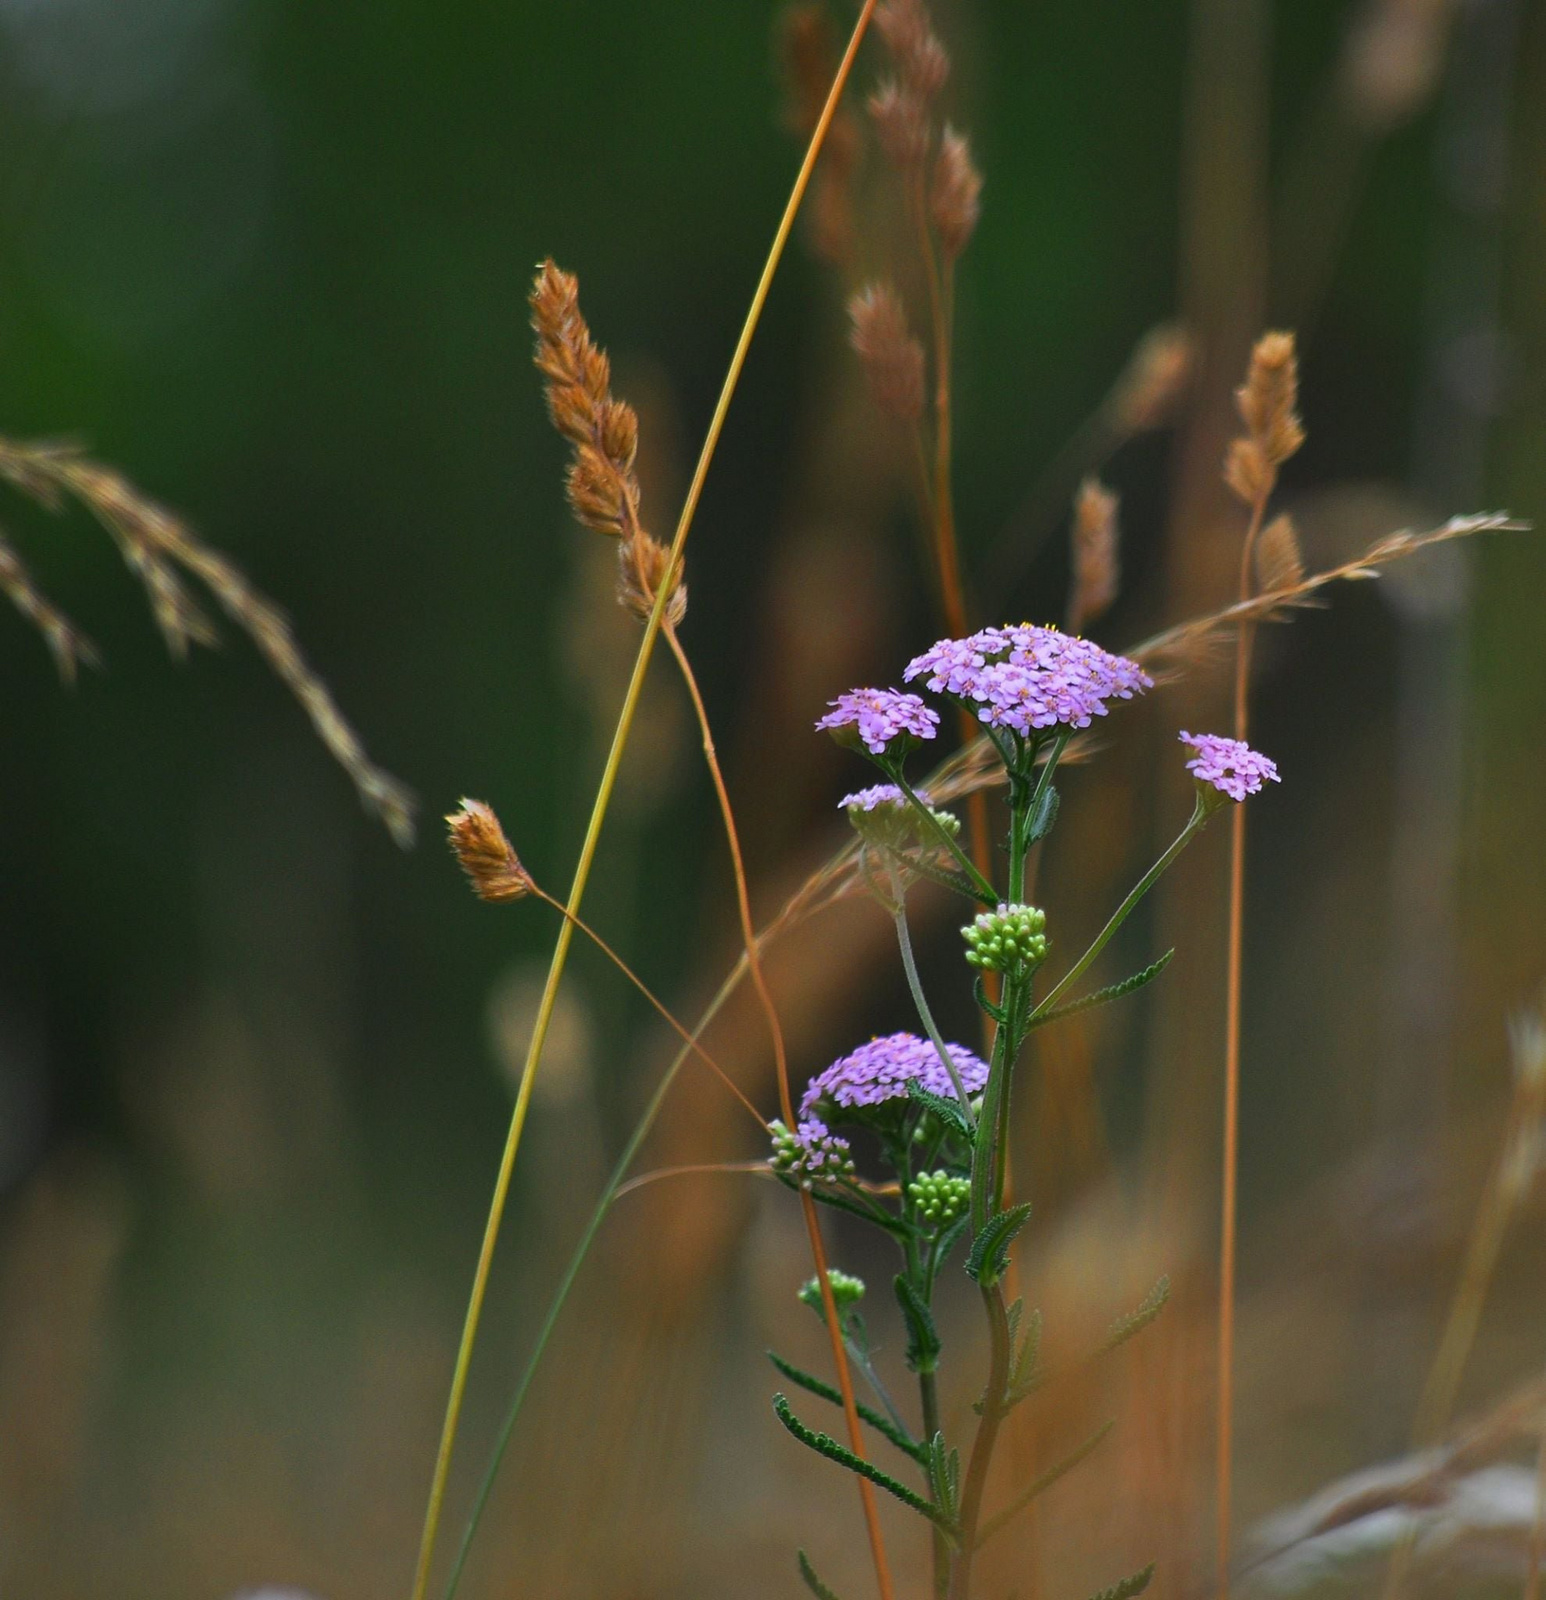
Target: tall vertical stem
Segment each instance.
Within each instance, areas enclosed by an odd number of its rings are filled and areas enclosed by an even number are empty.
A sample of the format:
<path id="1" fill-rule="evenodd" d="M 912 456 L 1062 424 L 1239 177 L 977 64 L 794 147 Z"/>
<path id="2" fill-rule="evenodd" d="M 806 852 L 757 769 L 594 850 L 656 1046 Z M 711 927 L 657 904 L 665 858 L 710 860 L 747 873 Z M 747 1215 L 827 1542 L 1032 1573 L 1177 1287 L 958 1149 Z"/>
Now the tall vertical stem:
<path id="1" fill-rule="evenodd" d="M 1227 973 L 1226 1038 L 1218 1330 L 1218 1370 L 1216 1458 L 1217 1525 L 1216 1530 L 1216 1585 L 1220 1600 L 1228 1600 L 1232 1506 L 1233 1386 L 1240 1053 L 1245 849 L 1245 806 L 1232 807 Z M 1248 729 L 1249 675 L 1255 625 L 1242 621 L 1237 639 L 1232 736 L 1244 742 Z M 1266 507 L 1267 489 L 1255 501 L 1242 547 L 1239 578 L 1240 602 L 1251 599 L 1251 562 Z"/>

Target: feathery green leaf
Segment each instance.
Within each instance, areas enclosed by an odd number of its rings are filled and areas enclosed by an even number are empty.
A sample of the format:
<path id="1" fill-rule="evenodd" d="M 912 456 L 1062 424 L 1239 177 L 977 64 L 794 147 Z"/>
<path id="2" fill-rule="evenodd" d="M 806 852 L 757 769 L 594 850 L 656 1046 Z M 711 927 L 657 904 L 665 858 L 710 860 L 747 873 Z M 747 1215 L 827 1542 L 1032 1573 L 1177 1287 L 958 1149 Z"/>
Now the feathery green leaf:
<path id="1" fill-rule="evenodd" d="M 1042 1474 L 1016 1496 L 1007 1507 L 981 1524 L 976 1543 L 978 1549 L 1006 1525 L 1035 1499 L 1093 1453 L 1109 1434 L 1114 1424 L 1109 1421 L 1072 1453 Z"/>
<path id="2" fill-rule="evenodd" d="M 840 1600 L 835 1592 L 822 1582 L 802 1548 L 798 1553 L 798 1563 L 801 1576 L 807 1587 L 818 1600 Z"/>
<path id="3" fill-rule="evenodd" d="M 1106 1354 L 1120 1346 L 1156 1319 L 1169 1299 L 1170 1285 L 1168 1277 L 1161 1277 L 1137 1309 L 1116 1321 L 1099 1348 L 1098 1354 Z"/>
<path id="4" fill-rule="evenodd" d="M 1031 1203 L 1024 1203 L 991 1217 L 975 1237 L 966 1264 L 967 1274 L 986 1287 L 998 1281 L 1007 1266 L 1008 1247 L 1031 1214 Z"/>
<path id="5" fill-rule="evenodd" d="M 1121 1580 L 1117 1583 L 1093 1596 L 1090 1600 L 1131 1600 L 1147 1588 L 1156 1570 L 1156 1563 L 1150 1563 L 1146 1568 Z"/>
<path id="6" fill-rule="evenodd" d="M 1174 954 L 1173 948 L 1150 965 L 1121 981 L 1076 1000 L 1032 1016 L 1029 1020 L 1029 1026 L 1036 1027 L 1103 1005 L 1141 989 L 1160 975 L 1169 963 Z"/>
<path id="7" fill-rule="evenodd" d="M 954 1525 L 944 1512 L 911 1489 L 839 1443 L 829 1435 L 810 1429 L 795 1416 L 785 1396 L 780 1393 L 773 1397 L 774 1411 L 788 1431 L 809 1448 L 880 1487 L 954 1537 Z"/>
<path id="8" fill-rule="evenodd" d="M 918 1373 L 929 1373 L 936 1370 L 941 1348 L 941 1342 L 931 1310 L 906 1275 L 897 1275 L 894 1285 L 895 1293 L 906 1324 L 909 1338 L 906 1359 L 909 1369 Z"/>
<path id="9" fill-rule="evenodd" d="M 860 1401 L 856 1401 L 856 1410 L 864 1422 L 921 1465 L 927 1466 L 928 1448 L 925 1443 L 913 1439 L 894 1424 L 889 1418 Z M 803 1389 L 840 1407 L 844 1404 L 840 1390 L 789 1362 L 770 1349 L 767 1353 L 770 1360 L 786 1378 Z"/>

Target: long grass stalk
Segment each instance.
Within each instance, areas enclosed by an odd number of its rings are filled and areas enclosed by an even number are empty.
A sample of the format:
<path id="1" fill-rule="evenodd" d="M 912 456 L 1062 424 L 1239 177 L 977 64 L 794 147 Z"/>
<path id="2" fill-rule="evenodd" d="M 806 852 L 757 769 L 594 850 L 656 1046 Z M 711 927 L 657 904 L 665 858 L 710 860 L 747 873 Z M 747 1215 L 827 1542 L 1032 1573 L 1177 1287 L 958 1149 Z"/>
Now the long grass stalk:
<path id="1" fill-rule="evenodd" d="M 786 1127 L 796 1126 L 783 1031 L 762 964 L 758 938 L 751 912 L 748 883 L 734 813 L 718 758 L 707 713 L 691 664 L 670 622 L 664 632 L 687 688 L 699 728 L 703 753 L 715 789 L 732 864 L 740 924 L 748 970 L 767 1023 L 774 1054 L 780 1105 Z M 842 1326 L 829 1281 L 827 1258 L 814 1201 L 808 1189 L 801 1188 L 800 1198 L 840 1389 L 850 1445 L 855 1455 L 864 1460 L 863 1440 Z M 881 1600 L 892 1600 L 894 1591 L 873 1489 L 867 1478 L 859 1476 L 857 1482 Z"/>
<path id="2" fill-rule="evenodd" d="M 501 1158 L 458 1349 L 427 1506 L 412 1594 L 414 1600 L 425 1600 L 472 1353 L 486 1293 L 490 1269 L 535 1080 L 572 938 L 572 926 L 566 919 L 556 941 Z M 672 566 L 679 563 L 736 387 L 799 208 L 877 1 L 864 1 L 784 209 L 728 367 L 669 549 Z M 671 593 L 670 585 L 661 583 L 647 621 L 590 816 L 567 903 L 569 911 L 578 913 L 650 661 Z"/>

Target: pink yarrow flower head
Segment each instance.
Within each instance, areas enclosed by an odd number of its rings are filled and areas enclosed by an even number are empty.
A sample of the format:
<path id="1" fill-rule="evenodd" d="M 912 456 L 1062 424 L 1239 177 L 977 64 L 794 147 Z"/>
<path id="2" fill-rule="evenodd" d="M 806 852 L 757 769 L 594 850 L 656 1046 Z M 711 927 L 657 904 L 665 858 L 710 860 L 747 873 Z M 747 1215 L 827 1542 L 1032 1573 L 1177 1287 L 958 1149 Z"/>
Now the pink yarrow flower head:
<path id="1" fill-rule="evenodd" d="M 853 1176 L 855 1171 L 848 1141 L 832 1133 L 820 1119 L 801 1116 L 796 1129 L 791 1131 L 781 1120 L 775 1120 L 769 1127 L 773 1147 L 770 1162 L 774 1171 L 789 1178 L 808 1189 L 817 1183 L 834 1183 Z"/>
<path id="2" fill-rule="evenodd" d="M 1111 653 L 1087 640 L 1051 627 L 1025 625 L 987 628 L 964 639 L 943 639 L 908 664 L 903 678 L 910 682 L 922 676 L 930 690 L 963 701 L 983 723 L 1027 737 L 1050 727 L 1085 728 L 1095 717 L 1107 714 L 1109 700 L 1130 698 L 1152 686 L 1152 679 L 1133 661 Z"/>
<path id="3" fill-rule="evenodd" d="M 819 1105 L 830 1110 L 866 1108 L 907 1097 L 909 1080 L 939 1096 L 955 1099 L 955 1088 L 933 1044 L 908 1032 L 875 1038 L 839 1059 L 811 1080 L 799 1104 L 802 1119 Z M 987 1064 L 959 1043 L 945 1046 L 969 1095 L 976 1095 L 985 1087 L 988 1074 Z"/>
<path id="4" fill-rule="evenodd" d="M 1220 795 L 1241 803 L 1248 795 L 1260 792 L 1265 781 L 1280 782 L 1277 767 L 1271 759 L 1250 748 L 1246 743 L 1227 737 L 1209 734 L 1197 735 L 1182 730 L 1178 738 L 1196 753 L 1185 765 L 1199 784 L 1209 786 Z"/>
<path id="5" fill-rule="evenodd" d="M 874 755 L 901 754 L 914 742 L 933 739 L 940 719 L 917 695 L 890 689 L 861 688 L 847 692 L 828 704 L 834 709 L 815 723 L 817 729 L 832 732 L 841 742 L 862 743 Z"/>

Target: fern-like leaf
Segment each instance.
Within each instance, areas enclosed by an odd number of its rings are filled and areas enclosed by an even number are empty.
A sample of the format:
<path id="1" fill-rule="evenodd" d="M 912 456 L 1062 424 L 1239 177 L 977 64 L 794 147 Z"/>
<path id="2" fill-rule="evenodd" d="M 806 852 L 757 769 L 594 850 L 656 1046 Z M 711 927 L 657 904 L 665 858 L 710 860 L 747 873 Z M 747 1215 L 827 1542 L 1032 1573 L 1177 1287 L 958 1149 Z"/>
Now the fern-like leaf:
<path id="1" fill-rule="evenodd" d="M 1016 1496 L 1007 1507 L 981 1524 L 976 1543 L 978 1549 L 1038 1497 L 1091 1455 L 1109 1434 L 1114 1424 L 1109 1421 L 1072 1453 L 1042 1474 Z"/>
<path id="2" fill-rule="evenodd" d="M 913 1439 L 886 1416 L 861 1402 L 856 1402 L 856 1411 L 863 1421 L 899 1449 L 921 1465 L 926 1466 L 928 1461 L 928 1445 Z M 769 1350 L 767 1355 L 779 1372 L 797 1386 L 837 1406 L 843 1406 L 841 1391 Z"/>
<path id="3" fill-rule="evenodd" d="M 1168 1277 L 1161 1277 L 1139 1307 L 1129 1314 L 1118 1319 L 1097 1351 L 1103 1355 L 1112 1351 L 1141 1331 L 1157 1318 L 1169 1299 L 1170 1285 Z"/>
<path id="4" fill-rule="evenodd" d="M 930 1373 L 936 1370 L 941 1349 L 941 1341 L 931 1309 L 905 1274 L 896 1276 L 894 1290 L 908 1330 L 907 1366 L 916 1373 Z"/>
<path id="5" fill-rule="evenodd" d="M 971 1141 L 975 1133 L 965 1111 L 956 1098 L 937 1095 L 921 1087 L 916 1080 L 908 1080 L 906 1087 L 909 1098 L 932 1113 L 965 1140 Z"/>
<path id="6" fill-rule="evenodd" d="M 1147 1589 L 1156 1569 L 1156 1563 L 1151 1562 L 1147 1567 L 1121 1580 L 1117 1583 L 1093 1596 L 1090 1600 L 1131 1600 Z"/>
<path id="7" fill-rule="evenodd" d="M 840 1600 L 835 1592 L 822 1582 L 816 1573 L 805 1552 L 802 1548 L 798 1553 L 798 1561 L 800 1574 L 807 1587 L 818 1600 Z"/>
<path id="8" fill-rule="evenodd" d="M 774 1411 L 788 1431 L 798 1440 L 817 1453 L 874 1483 L 953 1537 L 955 1533 L 954 1523 L 941 1509 L 826 1434 L 810 1429 L 795 1416 L 785 1396 L 780 1393 L 773 1397 Z"/>
<path id="9" fill-rule="evenodd" d="M 1119 982 L 1076 1000 L 1035 1015 L 1029 1021 L 1029 1026 L 1038 1027 L 1104 1005 L 1134 992 L 1150 983 L 1162 973 L 1174 955 L 1174 948 L 1140 971 Z"/>
<path id="10" fill-rule="evenodd" d="M 966 1265 L 967 1274 L 986 1288 L 999 1280 L 1007 1266 L 1007 1254 L 1009 1246 L 1030 1215 L 1031 1203 L 1024 1203 L 998 1214 L 987 1221 L 975 1237 Z"/>

